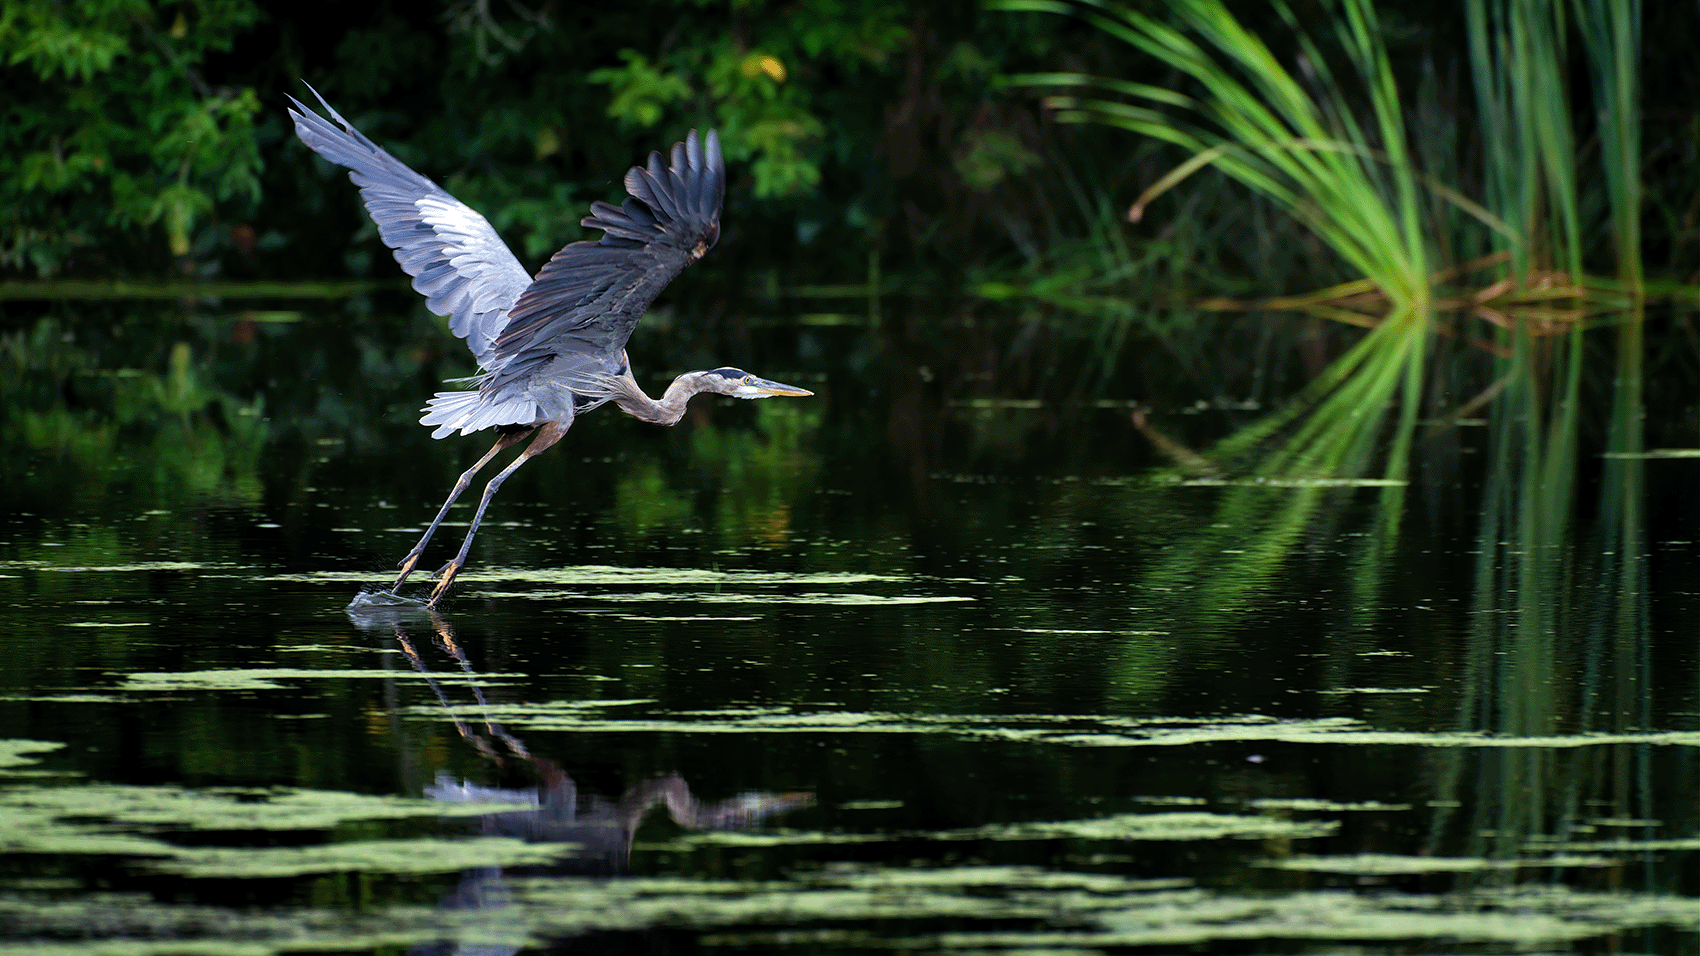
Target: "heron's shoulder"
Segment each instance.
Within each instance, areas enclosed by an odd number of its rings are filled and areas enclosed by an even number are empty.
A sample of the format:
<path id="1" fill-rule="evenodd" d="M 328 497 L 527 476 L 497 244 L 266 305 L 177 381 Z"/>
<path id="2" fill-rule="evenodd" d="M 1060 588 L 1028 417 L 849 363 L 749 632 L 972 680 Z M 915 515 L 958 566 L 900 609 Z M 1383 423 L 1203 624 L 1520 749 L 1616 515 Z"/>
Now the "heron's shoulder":
<path id="1" fill-rule="evenodd" d="M 480 390 L 497 397 L 523 393 L 537 386 L 563 385 L 571 389 L 584 382 L 623 375 L 628 371 L 623 351 L 609 354 L 562 348 L 552 348 L 544 345 L 529 349 L 504 362 L 481 379 Z"/>

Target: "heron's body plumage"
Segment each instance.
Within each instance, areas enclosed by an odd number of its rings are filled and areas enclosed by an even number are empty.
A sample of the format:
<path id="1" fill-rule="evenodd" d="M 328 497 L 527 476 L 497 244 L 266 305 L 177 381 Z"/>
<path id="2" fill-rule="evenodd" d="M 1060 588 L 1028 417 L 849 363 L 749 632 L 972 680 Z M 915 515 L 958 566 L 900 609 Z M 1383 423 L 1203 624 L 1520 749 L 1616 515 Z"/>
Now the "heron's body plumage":
<path id="1" fill-rule="evenodd" d="M 672 150 L 670 166 L 658 152 L 625 177 L 629 198 L 621 207 L 597 200 L 581 225 L 605 230 L 601 239 L 574 242 L 559 250 L 533 278 L 525 270 L 484 217 L 373 143 L 319 96 L 330 121 L 291 98 L 298 137 L 326 159 L 348 168 L 382 237 L 433 313 L 446 317 L 453 333 L 466 340 L 480 367 L 477 392 L 442 391 L 427 403 L 422 423 L 434 427 L 435 438 L 507 425 L 533 425 L 586 409 L 587 404 L 563 399 L 590 375 L 618 375 L 626 371 L 624 349 L 633 329 L 659 293 L 717 239 L 724 192 L 724 165 L 715 131 L 700 139 L 694 130 Z"/>
<path id="2" fill-rule="evenodd" d="M 658 402 L 637 387 L 624 348 L 636 325 L 660 292 L 718 241 L 726 174 L 717 134 L 692 131 L 665 156 L 655 153 L 624 176 L 628 197 L 621 206 L 595 201 L 582 225 L 604 231 L 600 239 L 573 242 L 560 249 L 534 276 L 528 273 L 484 217 L 375 144 L 313 91 L 329 120 L 290 97 L 297 137 L 325 159 L 346 167 L 383 239 L 433 313 L 447 318 L 451 332 L 465 340 L 479 366 L 476 390 L 441 391 L 428 401 L 420 423 L 433 427 L 433 438 L 497 428 L 497 445 L 461 477 L 434 521 L 406 558 L 392 592 L 402 585 L 452 505 L 477 473 L 500 452 L 534 435 L 532 443 L 488 484 L 457 557 L 445 566 L 428 604 L 435 605 L 465 562 L 477 527 L 497 488 L 514 469 L 561 439 L 578 415 L 610 400 L 641 420 L 667 425 L 678 422 L 690 397 L 705 391 L 745 398 L 811 393 L 729 369 L 680 374 Z"/>

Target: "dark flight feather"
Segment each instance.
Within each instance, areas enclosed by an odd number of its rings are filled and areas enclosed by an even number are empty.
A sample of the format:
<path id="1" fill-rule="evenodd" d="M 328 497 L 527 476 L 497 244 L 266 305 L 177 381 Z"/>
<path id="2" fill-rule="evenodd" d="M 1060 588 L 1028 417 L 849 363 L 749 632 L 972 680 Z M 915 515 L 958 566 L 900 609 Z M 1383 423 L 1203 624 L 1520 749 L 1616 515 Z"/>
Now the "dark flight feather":
<path id="1" fill-rule="evenodd" d="M 664 287 L 717 240 L 726 173 L 716 132 L 700 138 L 695 130 L 669 151 L 671 166 L 658 151 L 623 177 L 629 197 L 621 206 L 595 201 L 581 225 L 604 231 L 600 240 L 573 242 L 557 252 L 533 279 L 483 217 L 373 143 L 313 91 L 329 121 L 290 97 L 297 136 L 326 159 L 348 168 L 382 237 L 434 313 L 447 316 L 454 334 L 464 337 L 483 370 L 478 393 L 444 392 L 432 400 L 423 423 L 438 426 L 434 437 L 492 426 L 535 424 L 544 413 L 537 386 L 571 389 L 587 372 L 617 374 L 624 368 L 624 347 L 641 316 Z"/>

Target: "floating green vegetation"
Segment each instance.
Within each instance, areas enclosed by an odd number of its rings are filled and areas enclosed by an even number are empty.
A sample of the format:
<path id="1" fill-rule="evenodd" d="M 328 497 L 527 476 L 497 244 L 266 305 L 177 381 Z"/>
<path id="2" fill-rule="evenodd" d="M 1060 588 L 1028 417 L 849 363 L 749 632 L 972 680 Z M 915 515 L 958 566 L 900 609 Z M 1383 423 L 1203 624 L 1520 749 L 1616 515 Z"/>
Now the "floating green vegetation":
<path id="1" fill-rule="evenodd" d="M 1174 483 L 1187 487 L 1255 487 L 1278 488 L 1346 488 L 1371 487 L 1407 487 L 1409 482 L 1403 479 L 1367 478 L 1283 477 L 1258 477 L 1243 479 L 1229 479 L 1201 478 L 1181 480 Z"/>
<path id="2" fill-rule="evenodd" d="M 460 575 L 457 581 L 519 581 L 560 586 L 714 585 L 770 586 L 815 585 L 843 585 L 876 582 L 900 582 L 910 580 L 907 576 L 846 572 L 823 572 L 803 573 L 646 567 L 642 568 L 586 565 L 549 569 L 525 568 L 489 568 Z M 327 571 L 263 576 L 252 579 L 262 582 L 334 583 L 358 583 L 368 581 L 372 575 L 358 572 Z"/>
<path id="3" fill-rule="evenodd" d="M 1108 874 L 1050 870 L 1027 866 L 951 866 L 935 868 L 898 869 L 874 865 L 838 864 L 810 877 L 810 882 L 823 886 L 855 887 L 876 890 L 923 887 L 938 888 L 962 888 L 985 887 L 1007 890 L 1077 890 L 1095 893 L 1119 893 L 1190 889 L 1194 883 L 1189 879 L 1137 879 Z"/>
<path id="4" fill-rule="evenodd" d="M 1370 811 L 1374 812 L 1403 811 L 1412 809 L 1412 804 L 1395 804 L 1372 801 L 1345 803 L 1313 798 L 1263 798 L 1250 801 L 1246 805 L 1261 810 L 1285 810 L 1307 812 L 1331 812 Z"/>
<path id="5" fill-rule="evenodd" d="M 146 672 L 127 675 L 117 689 L 120 693 L 156 693 L 190 691 L 268 691 L 289 689 L 282 681 L 321 680 L 425 680 L 429 676 L 410 670 L 356 669 L 251 668 L 247 669 L 213 670 L 178 672 Z M 499 686 L 499 679 L 525 676 L 518 674 L 496 673 L 481 676 L 481 682 L 488 686 Z"/>
<path id="6" fill-rule="evenodd" d="M 712 604 L 803 604 L 839 606 L 880 606 L 965 602 L 974 601 L 972 597 L 952 595 L 883 595 L 852 593 L 761 594 L 708 592 L 653 592 L 607 593 L 545 590 L 541 591 L 500 591 L 487 589 L 475 592 L 479 597 L 489 599 L 523 599 L 551 601 L 578 600 L 621 602 L 682 602 Z"/>
<path id="7" fill-rule="evenodd" d="M 962 721 L 988 718 L 846 711 L 795 712 L 788 708 L 737 708 L 725 710 L 685 711 L 663 715 L 625 718 L 601 716 L 587 711 L 613 703 L 643 703 L 639 701 L 592 702 L 572 701 L 529 704 L 492 704 L 479 710 L 481 718 L 499 722 L 516 729 L 589 732 L 782 733 L 832 732 L 883 733 L 948 733 L 959 728 Z M 408 709 L 411 717 L 435 720 L 453 719 L 438 706 L 420 705 Z"/>
<path id="8" fill-rule="evenodd" d="M 577 846 L 565 843 L 531 843 L 507 837 L 478 837 L 462 839 L 365 840 L 315 846 L 250 848 L 176 848 L 172 859 L 154 864 L 155 869 L 187 877 L 229 879 L 264 879 L 339 872 L 403 874 L 441 873 L 480 867 L 546 865 L 575 854 Z"/>
<path id="9" fill-rule="evenodd" d="M 1690 929 L 1700 918 L 1700 900 L 1637 893 L 1586 893 L 1557 888 L 1485 890 L 1439 895 L 1313 891 L 1245 896 L 1192 887 L 1183 880 L 1138 880 L 1110 875 L 1003 866 L 938 868 L 835 866 L 778 881 L 641 877 L 614 879 L 543 877 L 481 881 L 477 897 L 501 900 L 493 908 L 363 907 L 358 910 L 309 906 L 259 910 L 162 903 L 138 894 L 91 893 L 75 901 L 0 893 L 0 923 L 13 939 L 30 939 L 33 956 L 103 953 L 269 953 L 395 948 L 435 942 L 519 948 L 591 933 L 671 928 L 705 932 L 699 943 L 775 952 L 855 949 L 1017 953 L 1097 952 L 1107 947 L 1192 945 L 1234 940 L 1308 942 L 1506 944 L 1524 950 L 1652 927 Z"/>
<path id="10" fill-rule="evenodd" d="M 1264 862 L 1263 866 L 1286 870 L 1363 875 L 1405 875 L 1429 873 L 1464 873 L 1543 868 L 1554 869 L 1608 866 L 1621 863 L 1617 858 L 1602 856 L 1554 856 L 1501 859 L 1466 857 L 1437 857 L 1379 854 L 1359 854 L 1343 856 L 1299 856 Z"/>
<path id="11" fill-rule="evenodd" d="M 1339 828 L 1338 821 L 1296 821 L 1264 816 L 1248 816 L 1189 811 L 1120 814 L 1094 819 L 1035 823 L 1000 824 L 959 831 L 947 831 L 934 834 L 936 839 L 1042 840 L 1061 839 L 1167 841 L 1187 841 L 1229 839 L 1301 839 L 1330 836 Z"/>
<path id="12" fill-rule="evenodd" d="M 1384 731 L 1347 717 L 1285 721 L 1250 717 L 1241 719 L 1188 726 L 1178 721 L 1166 727 L 1138 727 L 1094 733 L 1040 733 L 1021 731 L 1022 739 L 1082 746 L 1176 746 L 1215 742 L 1279 741 L 1284 743 L 1517 749 L 1536 748 L 1565 749 L 1626 744 L 1700 746 L 1700 732 L 1686 731 L 1635 733 L 1584 733 L 1565 735 L 1522 736 L 1464 732 Z"/>
<path id="13" fill-rule="evenodd" d="M 1350 695 L 1355 694 L 1366 695 L 1427 694 L 1434 688 L 1424 687 L 1411 687 L 1395 688 L 1367 687 L 1344 687 L 1319 689 L 1317 693 L 1323 695 Z"/>
<path id="14" fill-rule="evenodd" d="M 0 561 L 0 568 L 27 568 L 47 572 L 92 573 L 125 573 L 143 571 L 185 571 L 232 567 L 233 564 L 170 561 L 137 562 L 114 565 L 59 565 L 39 560 Z"/>
<path id="15" fill-rule="evenodd" d="M 48 694 L 14 695 L 0 695 L 0 701 L 67 704 L 88 704 L 129 703 L 131 699 L 119 695 L 80 693 L 73 692 L 58 695 Z"/>
<path id="16" fill-rule="evenodd" d="M 480 710 L 481 717 L 521 729 L 609 733 L 849 733 L 938 734 L 997 741 L 1087 747 L 1182 746 L 1215 743 L 1281 742 L 1301 744 L 1407 746 L 1445 748 L 1562 749 L 1629 744 L 1700 747 L 1700 731 L 1519 736 L 1478 733 L 1379 730 L 1352 718 L 1284 720 L 1254 715 L 1208 721 L 1167 718 L 1127 718 L 1086 715 L 1035 715 L 943 714 L 871 711 L 800 711 L 785 707 L 679 711 L 628 717 L 601 716 L 587 711 L 616 702 L 495 703 Z M 414 719 L 453 720 L 439 707 L 420 705 L 406 711 Z"/>
<path id="17" fill-rule="evenodd" d="M 356 645 L 316 644 L 278 645 L 272 649 L 279 653 L 337 653 L 358 654 L 364 656 L 378 654 L 400 654 L 405 653 L 398 648 L 371 647 Z"/>
<path id="18" fill-rule="evenodd" d="M 178 849 L 165 841 L 131 833 L 111 832 L 98 826 L 32 819 L 30 815 L 12 812 L 11 808 L 0 808 L 0 828 L 4 828 L 5 836 L 0 838 L 0 854 L 33 854 L 59 857 L 82 856 L 169 857 Z"/>
<path id="19" fill-rule="evenodd" d="M 1595 841 L 1571 841 L 1530 843 L 1532 847 L 1543 850 L 1589 852 L 1607 852 L 1640 853 L 1656 851 L 1687 851 L 1700 850 L 1700 836 L 1679 838 L 1631 839 L 1623 838 Z"/>
<path id="20" fill-rule="evenodd" d="M 988 628 L 992 630 L 1006 630 L 1020 633 L 1065 636 L 1088 635 L 1110 635 L 1130 637 L 1145 637 L 1168 636 L 1171 632 L 1159 630 L 1105 629 L 1067 629 L 1027 627 L 1018 626 L 1001 628 Z"/>
<path id="21" fill-rule="evenodd" d="M 1098 929 L 1039 932 L 1006 931 L 945 933 L 935 938 L 936 947 L 945 950 L 996 950 L 1071 947 L 1095 949 L 1140 946 L 1176 946 L 1240 940 L 1347 941 L 1442 940 L 1536 945 L 1573 941 L 1601 934 L 1601 923 L 1555 914 L 1512 909 L 1471 912 L 1449 908 L 1446 902 L 1434 897 L 1385 896 L 1372 898 L 1337 892 L 1314 892 L 1286 896 L 1254 898 L 1205 894 L 1161 894 L 1147 907 L 1130 907 L 1098 915 Z"/>
<path id="22" fill-rule="evenodd" d="M 58 742 L 18 739 L 0 739 L 0 772 L 7 768 L 33 765 L 39 763 L 37 759 L 27 755 L 46 753 L 65 748 L 65 744 Z"/>
<path id="23" fill-rule="evenodd" d="M 684 834 L 665 844 L 643 844 L 642 849 L 682 851 L 702 847 L 763 847 L 869 843 L 893 840 L 913 840 L 920 836 L 937 841 L 984 841 L 1013 842 L 1058 840 L 1125 841 L 1190 841 L 1240 839 L 1303 839 L 1330 836 L 1340 827 L 1337 821 L 1295 821 L 1266 816 L 1249 816 L 1189 811 L 1118 814 L 1091 819 L 1000 824 L 927 833 L 866 833 L 781 830 L 758 833 L 727 831 L 712 831 Z"/>
<path id="24" fill-rule="evenodd" d="M 549 864 L 575 851 L 564 843 L 530 843 L 508 838 L 358 840 L 306 846 L 229 847 L 171 843 L 170 833 L 217 831 L 248 833 L 326 830 L 351 822 L 481 815 L 504 810 L 535 809 L 525 804 L 448 804 L 431 801 L 312 790 L 190 790 L 172 787 L 93 785 L 72 787 L 25 787 L 0 789 L 0 854 L 144 857 L 162 872 L 201 878 L 276 878 L 338 872 L 409 874 L 450 872 L 475 867 Z"/>
<path id="25" fill-rule="evenodd" d="M 591 613 L 604 614 L 616 620 L 646 623 L 707 623 L 752 622 L 762 620 L 760 616 L 748 615 L 739 616 L 683 615 L 650 615 L 597 611 Z"/>
<path id="26" fill-rule="evenodd" d="M 121 829 L 227 831 L 288 831 L 325 830 L 348 822 L 481 815 L 506 809 L 526 809 L 527 804 L 443 803 L 428 800 L 309 789 L 242 789 L 193 790 L 188 788 L 93 784 L 67 787 L 11 787 L 0 789 L 0 844 L 22 853 L 19 844 L 63 833 L 111 833 Z M 70 830 L 66 821 L 78 821 Z"/>
<path id="27" fill-rule="evenodd" d="M 1600 457 L 1610 459 L 1630 460 L 1643 459 L 1683 459 L 1700 458 L 1700 448 L 1667 448 L 1636 452 L 1612 452 L 1602 453 Z"/>
<path id="28" fill-rule="evenodd" d="M 670 841 L 634 844 L 634 849 L 649 852 L 686 852 L 705 847 L 726 848 L 764 848 L 877 843 L 898 839 L 895 835 L 880 833 L 834 832 L 781 829 L 768 832 L 707 831 L 684 834 Z"/>

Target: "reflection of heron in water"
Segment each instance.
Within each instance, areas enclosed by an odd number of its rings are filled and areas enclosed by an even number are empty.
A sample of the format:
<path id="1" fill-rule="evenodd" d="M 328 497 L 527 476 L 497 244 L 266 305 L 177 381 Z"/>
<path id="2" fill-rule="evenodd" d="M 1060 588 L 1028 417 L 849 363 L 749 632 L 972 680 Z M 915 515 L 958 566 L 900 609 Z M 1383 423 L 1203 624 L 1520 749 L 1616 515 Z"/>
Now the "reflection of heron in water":
<path id="1" fill-rule="evenodd" d="M 651 808 L 663 805 L 674 822 L 686 830 L 742 830 L 759 826 L 774 815 L 813 804 L 812 793 L 749 792 L 721 801 L 700 801 L 680 774 L 666 774 L 632 785 L 614 799 L 583 792 L 559 763 L 533 755 L 524 743 L 493 721 L 468 721 L 458 713 L 439 679 L 425 664 L 400 615 L 386 619 L 399 645 L 450 714 L 460 735 L 498 767 L 516 761 L 531 767 L 538 777 L 538 786 L 520 789 L 487 787 L 456 780 L 442 772 L 424 794 L 444 803 L 497 803 L 505 808 L 478 818 L 481 834 L 516 838 L 535 843 L 569 843 L 581 848 L 545 872 L 560 875 L 616 875 L 626 872 L 634 834 Z M 445 905 L 459 908 L 491 905 L 502 871 L 493 868 L 471 871 L 444 900 Z M 433 612 L 429 613 L 436 645 L 454 658 L 471 687 L 478 709 L 487 705 L 476 675 L 448 622 Z M 356 619 L 363 627 L 379 623 L 378 615 L 369 610 Z M 536 809 L 510 810 L 515 803 L 532 805 Z"/>
<path id="2" fill-rule="evenodd" d="M 519 263 L 485 218 L 374 144 L 313 91 L 334 124 L 291 97 L 297 137 L 327 160 L 349 168 L 380 234 L 433 312 L 448 317 L 451 330 L 466 341 L 482 370 L 476 391 L 442 391 L 430 400 L 420 423 L 435 426 L 434 439 L 496 428 L 496 445 L 461 476 L 422 538 L 404 558 L 391 594 L 401 588 L 451 507 L 479 471 L 499 453 L 535 435 L 528 447 L 487 484 L 458 554 L 445 565 L 426 604 L 435 607 L 465 563 L 477 528 L 498 487 L 515 469 L 562 439 L 577 415 L 610 401 L 641 421 L 676 425 L 691 397 L 705 392 L 749 399 L 813 394 L 732 368 L 687 372 L 677 377 L 659 400 L 650 398 L 635 382 L 624 348 L 637 323 L 663 288 L 717 243 L 726 171 L 715 131 L 700 139 L 694 130 L 665 157 L 653 152 L 646 167 L 633 167 L 624 178 L 630 198 L 620 207 L 597 201 L 581 225 L 605 231 L 601 239 L 565 245 L 533 278 Z"/>

